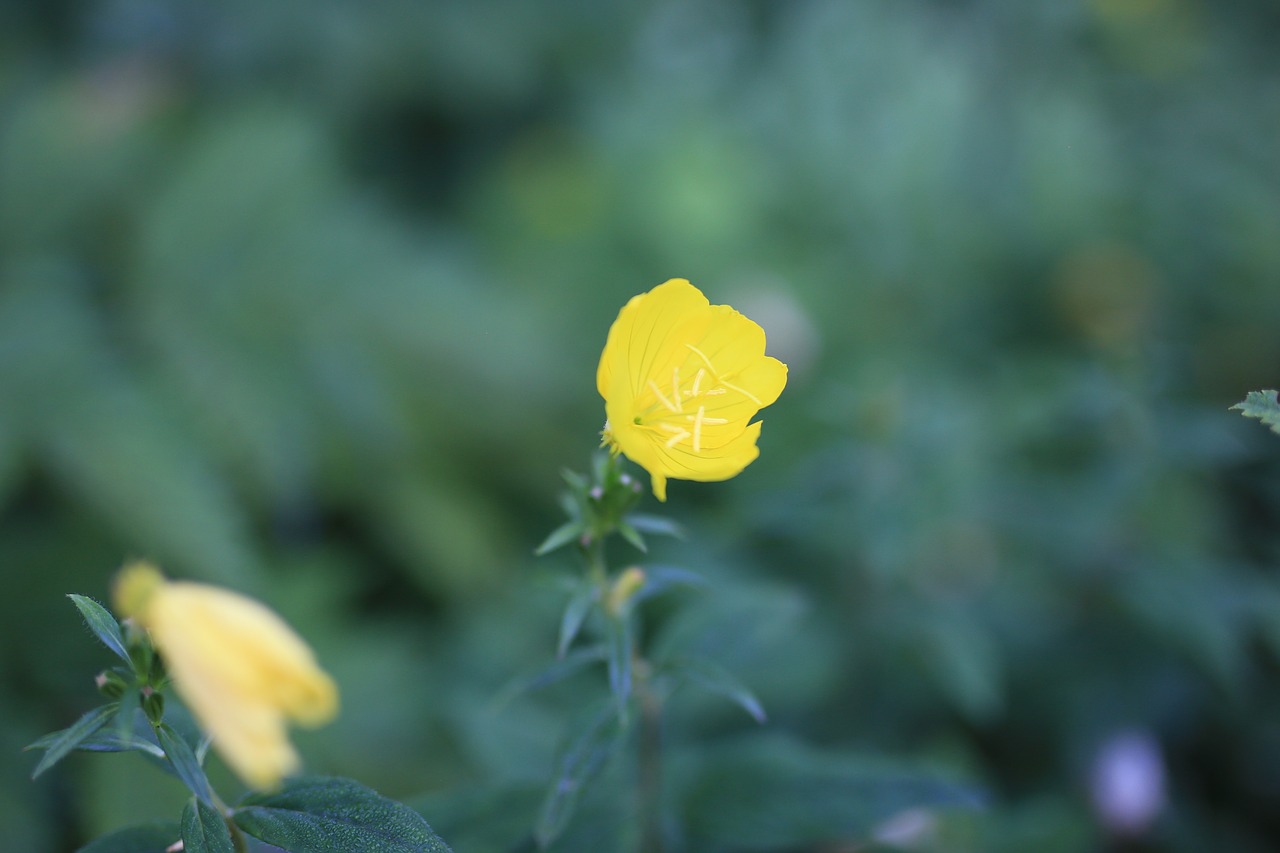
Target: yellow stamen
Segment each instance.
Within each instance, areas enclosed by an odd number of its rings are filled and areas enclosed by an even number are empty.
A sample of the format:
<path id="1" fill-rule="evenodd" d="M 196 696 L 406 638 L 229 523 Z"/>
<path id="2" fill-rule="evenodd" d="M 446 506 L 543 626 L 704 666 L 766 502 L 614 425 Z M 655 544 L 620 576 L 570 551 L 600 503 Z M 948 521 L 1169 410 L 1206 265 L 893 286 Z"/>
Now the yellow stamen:
<path id="1" fill-rule="evenodd" d="M 667 398 L 661 391 L 654 380 L 649 379 L 647 384 L 650 389 L 664 406 L 673 413 L 680 413 L 680 409 Z"/>

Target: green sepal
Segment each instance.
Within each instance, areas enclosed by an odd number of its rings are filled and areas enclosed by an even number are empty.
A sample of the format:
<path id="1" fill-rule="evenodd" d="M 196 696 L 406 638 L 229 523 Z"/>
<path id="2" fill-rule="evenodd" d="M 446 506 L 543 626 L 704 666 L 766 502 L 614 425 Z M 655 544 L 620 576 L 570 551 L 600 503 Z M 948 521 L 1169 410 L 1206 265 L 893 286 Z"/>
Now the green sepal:
<path id="1" fill-rule="evenodd" d="M 677 684 L 686 683 L 694 684 L 711 693 L 725 697 L 736 704 L 749 714 L 758 723 L 763 724 L 767 717 L 762 705 L 752 692 L 738 681 L 736 677 L 715 662 L 702 658 L 678 658 L 665 663 L 660 671 L 662 675 L 672 678 Z"/>
<path id="2" fill-rule="evenodd" d="M 578 586 L 567 604 L 561 619 L 557 644 L 557 657 L 563 658 L 571 644 L 577 636 L 599 594 L 599 587 L 588 581 L 583 581 Z"/>
<path id="3" fill-rule="evenodd" d="M 181 822 L 181 834 L 183 845 L 183 853 L 235 853 L 235 848 L 225 819 L 217 809 L 197 799 L 191 799 L 183 810 Z"/>
<path id="4" fill-rule="evenodd" d="M 582 792 L 587 785 L 624 746 L 629 727 L 609 701 L 596 705 L 585 724 L 570 728 L 578 734 L 564 746 L 556 761 L 556 773 L 540 811 L 534 834 L 538 845 L 545 849 L 564 831 L 572 816 Z"/>
<path id="5" fill-rule="evenodd" d="M 66 729 L 47 735 L 28 745 L 25 749 L 44 749 L 45 753 L 31 774 L 33 780 L 59 761 L 102 728 L 116 712 L 118 707 L 116 703 L 109 703 L 85 713 L 74 723 Z"/>
<path id="6" fill-rule="evenodd" d="M 103 645 L 126 662 L 130 662 L 130 656 L 118 622 L 102 605 L 90 598 L 76 594 L 67 594 L 79 611 L 86 624 Z"/>
<path id="7" fill-rule="evenodd" d="M 1240 410 L 1244 416 L 1259 419 L 1275 433 L 1280 434 L 1280 397 L 1275 390 L 1249 391 L 1245 400 L 1231 407 L 1230 410 Z"/>
<path id="8" fill-rule="evenodd" d="M 246 797 L 232 813 L 234 823 L 247 834 L 291 853 L 451 853 L 450 849 L 434 832 L 423 817 L 405 805 L 386 798 L 350 779 L 327 777 L 298 777 L 286 781 L 282 790 L 272 793 L 255 793 Z"/>
<path id="9" fill-rule="evenodd" d="M 213 806 L 212 795 L 207 778 L 201 765 L 190 745 L 166 722 L 155 727 L 155 732 L 159 745 L 164 751 L 167 760 L 176 775 L 201 802 Z"/>
<path id="10" fill-rule="evenodd" d="M 124 828 L 101 837 L 78 849 L 76 853 L 165 853 L 182 837 L 179 823 L 169 821 Z"/>
<path id="11" fill-rule="evenodd" d="M 578 541 L 587 530 L 587 526 L 583 522 L 574 520 L 564 523 L 553 531 L 534 551 L 535 556 L 541 556 L 554 551 L 572 542 Z"/>

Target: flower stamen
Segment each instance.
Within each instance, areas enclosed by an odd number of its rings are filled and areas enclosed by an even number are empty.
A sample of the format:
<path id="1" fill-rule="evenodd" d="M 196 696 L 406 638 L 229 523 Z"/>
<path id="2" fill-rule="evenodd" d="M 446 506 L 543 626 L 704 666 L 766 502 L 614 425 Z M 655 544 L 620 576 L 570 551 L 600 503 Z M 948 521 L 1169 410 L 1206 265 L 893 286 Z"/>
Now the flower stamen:
<path id="1" fill-rule="evenodd" d="M 647 383 L 648 387 L 655 395 L 664 407 L 674 413 L 681 413 L 681 410 L 664 395 L 654 380 L 649 379 Z"/>

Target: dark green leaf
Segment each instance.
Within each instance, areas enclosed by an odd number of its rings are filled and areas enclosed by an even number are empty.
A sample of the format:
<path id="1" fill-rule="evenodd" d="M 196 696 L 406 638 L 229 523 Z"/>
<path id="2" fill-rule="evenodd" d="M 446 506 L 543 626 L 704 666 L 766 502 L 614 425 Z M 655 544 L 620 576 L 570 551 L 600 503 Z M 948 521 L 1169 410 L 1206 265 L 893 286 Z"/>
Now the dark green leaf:
<path id="1" fill-rule="evenodd" d="M 737 704 L 759 723 L 766 722 L 766 713 L 756 697 L 730 673 L 718 664 L 702 658 L 690 659 L 675 659 L 664 667 L 664 671 L 678 680 L 695 684 L 710 692 L 723 696 Z"/>
<path id="2" fill-rule="evenodd" d="M 1245 417 L 1258 418 L 1274 432 L 1280 435 L 1280 399 L 1275 390 L 1249 391 L 1245 400 L 1231 407 L 1232 410 L 1240 410 Z"/>
<path id="3" fill-rule="evenodd" d="M 699 851 L 809 849 L 816 845 L 865 840 L 883 822 L 909 808 L 974 808 L 983 800 L 973 788 L 914 767 L 817 750 L 791 740 L 772 738 L 729 744 L 702 760 L 702 770 L 682 796 L 690 847 Z"/>
<path id="4" fill-rule="evenodd" d="M 193 799 L 184 807 L 181 823 L 183 853 L 234 853 L 234 845 L 226 821 L 217 809 L 201 801 Z"/>
<path id="5" fill-rule="evenodd" d="M 125 661 L 131 662 L 118 622 L 102 605 L 90 598 L 76 594 L 67 595 L 78 609 L 85 622 L 98 639 L 110 650 Z"/>
<path id="6" fill-rule="evenodd" d="M 133 750 L 144 752 L 158 758 L 164 758 L 164 753 L 162 749 L 136 731 L 121 734 L 118 728 L 114 726 L 102 726 L 75 746 L 74 750 L 96 752 L 119 752 Z M 29 745 L 26 749 L 46 749 L 63 733 L 57 732 L 43 737 Z M 149 731 L 151 725 L 145 724 Z"/>
<path id="7" fill-rule="evenodd" d="M 542 556 L 579 539 L 586 530 L 586 525 L 579 521 L 570 521 L 555 529 L 535 550 L 535 556 Z"/>
<path id="8" fill-rule="evenodd" d="M 180 826 L 175 822 L 163 822 L 122 829 L 101 837 L 79 849 L 76 853 L 164 853 L 180 839 Z"/>
<path id="9" fill-rule="evenodd" d="M 110 703 L 89 711 L 68 728 L 40 739 L 26 748 L 42 748 L 47 751 L 32 773 L 31 778 L 36 778 L 76 748 L 105 724 L 117 710 L 116 703 Z"/>
<path id="10" fill-rule="evenodd" d="M 175 773 L 195 796 L 207 804 L 212 805 L 212 798 L 207 778 L 194 752 L 187 742 L 166 722 L 155 729 L 159 743 Z"/>
<path id="11" fill-rule="evenodd" d="M 554 662 L 549 666 L 531 675 L 523 676 L 516 679 L 502 690 L 494 702 L 495 706 L 501 707 L 523 693 L 537 690 L 564 679 L 591 664 L 605 661 L 608 655 L 606 647 L 599 645 L 579 649 Z"/>
<path id="12" fill-rule="evenodd" d="M 680 538 L 684 538 L 684 530 L 673 520 L 665 517 L 632 512 L 624 517 L 624 521 L 642 533 Z"/>
<path id="13" fill-rule="evenodd" d="M 557 645 L 557 657 L 563 657 L 577 635 L 598 595 L 598 587 L 594 584 L 584 581 L 577 589 L 567 604 L 561 620 Z"/>
<path id="14" fill-rule="evenodd" d="M 546 847 L 564 831 L 585 787 L 621 748 L 625 742 L 627 726 L 612 704 L 607 702 L 596 707 L 585 724 L 570 729 L 578 733 L 560 753 L 556 763 L 556 776 L 543 803 L 535 830 L 535 836 L 540 846 Z"/>
<path id="15" fill-rule="evenodd" d="M 449 848 L 432 830 L 423 818 L 407 806 L 384 797 L 352 780 L 340 778 L 300 777 L 288 781 L 281 792 L 249 795 L 233 813 L 234 822 L 249 835 L 293 853 L 449 853 Z"/>

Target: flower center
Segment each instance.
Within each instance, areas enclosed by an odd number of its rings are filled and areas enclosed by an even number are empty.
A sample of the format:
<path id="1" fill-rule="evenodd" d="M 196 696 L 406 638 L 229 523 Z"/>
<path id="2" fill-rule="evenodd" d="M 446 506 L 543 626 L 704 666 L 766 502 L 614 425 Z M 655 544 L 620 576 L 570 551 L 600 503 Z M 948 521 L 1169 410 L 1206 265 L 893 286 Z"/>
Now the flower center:
<path id="1" fill-rule="evenodd" d="M 732 391 L 742 395 L 759 406 L 759 398 L 742 388 L 728 381 L 732 374 L 719 374 L 706 354 L 691 344 L 684 344 L 693 355 L 685 363 L 685 373 L 682 377 L 680 365 L 673 367 L 669 386 L 664 387 L 651 377 L 645 384 L 655 400 L 633 419 L 637 426 L 659 430 L 669 434 L 664 444 L 669 448 L 686 441 L 696 454 L 701 452 L 703 426 L 723 425 L 729 422 L 727 418 L 708 416 L 706 411 L 710 398 L 720 397 Z"/>

